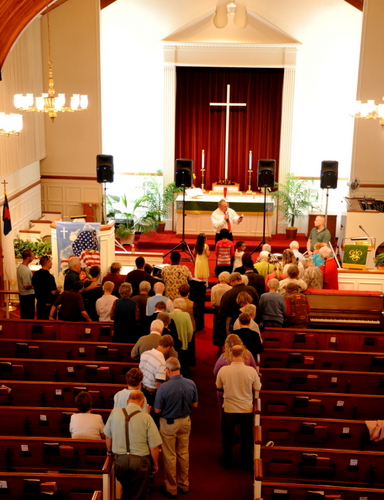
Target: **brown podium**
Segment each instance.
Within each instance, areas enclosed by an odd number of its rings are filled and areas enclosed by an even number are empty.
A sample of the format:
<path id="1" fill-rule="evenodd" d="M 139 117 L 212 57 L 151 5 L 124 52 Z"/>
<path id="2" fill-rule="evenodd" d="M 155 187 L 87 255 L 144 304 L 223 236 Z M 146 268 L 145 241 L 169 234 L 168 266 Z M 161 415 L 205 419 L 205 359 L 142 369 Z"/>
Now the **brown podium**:
<path id="1" fill-rule="evenodd" d="M 86 215 L 86 222 L 97 222 L 97 212 L 99 205 L 99 203 L 89 202 L 81 202 L 82 208 L 82 214 Z"/>

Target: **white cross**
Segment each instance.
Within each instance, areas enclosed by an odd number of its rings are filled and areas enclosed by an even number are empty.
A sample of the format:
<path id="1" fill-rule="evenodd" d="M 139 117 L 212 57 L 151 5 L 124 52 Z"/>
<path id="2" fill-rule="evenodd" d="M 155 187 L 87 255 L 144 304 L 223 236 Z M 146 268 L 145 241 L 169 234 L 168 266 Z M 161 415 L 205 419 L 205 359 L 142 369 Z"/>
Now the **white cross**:
<path id="1" fill-rule="evenodd" d="M 225 103 L 210 103 L 210 106 L 226 106 L 226 119 L 225 142 L 225 167 L 224 171 L 225 179 L 228 179 L 228 159 L 229 137 L 229 128 L 230 108 L 233 106 L 246 106 L 246 103 L 230 103 L 230 84 L 227 84 L 227 98 Z"/>
<path id="2" fill-rule="evenodd" d="M 64 228 L 60 231 L 63 235 L 63 239 L 66 239 L 65 234 L 68 232 L 70 232 Z"/>

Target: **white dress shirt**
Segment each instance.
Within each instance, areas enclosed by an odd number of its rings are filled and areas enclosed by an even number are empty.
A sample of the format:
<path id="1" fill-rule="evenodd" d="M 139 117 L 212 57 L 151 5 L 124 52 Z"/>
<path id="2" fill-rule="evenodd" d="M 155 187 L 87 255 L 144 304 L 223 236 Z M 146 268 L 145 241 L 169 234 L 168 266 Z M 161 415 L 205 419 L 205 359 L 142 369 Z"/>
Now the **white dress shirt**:
<path id="1" fill-rule="evenodd" d="M 227 221 L 224 218 L 226 213 L 229 215 L 229 220 L 231 224 L 231 231 L 234 224 L 239 224 L 240 217 L 233 209 L 229 208 L 224 213 L 219 207 L 211 214 L 211 220 L 213 228 L 216 233 L 220 233 L 220 229 L 227 229 L 228 227 Z"/>

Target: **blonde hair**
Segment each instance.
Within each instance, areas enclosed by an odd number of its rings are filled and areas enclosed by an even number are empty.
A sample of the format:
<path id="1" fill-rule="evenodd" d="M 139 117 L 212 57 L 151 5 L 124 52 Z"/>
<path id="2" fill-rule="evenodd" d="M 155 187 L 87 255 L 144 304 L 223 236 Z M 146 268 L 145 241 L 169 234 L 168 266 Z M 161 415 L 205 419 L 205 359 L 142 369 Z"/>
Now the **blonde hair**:
<path id="1" fill-rule="evenodd" d="M 238 335 L 236 334 L 229 334 L 225 340 L 223 356 L 227 364 L 231 364 L 233 356 L 232 353 L 232 348 L 237 345 L 242 346 L 245 348 L 244 355 L 244 363 L 248 365 L 250 358 L 248 349 L 246 349 L 242 341 Z"/>

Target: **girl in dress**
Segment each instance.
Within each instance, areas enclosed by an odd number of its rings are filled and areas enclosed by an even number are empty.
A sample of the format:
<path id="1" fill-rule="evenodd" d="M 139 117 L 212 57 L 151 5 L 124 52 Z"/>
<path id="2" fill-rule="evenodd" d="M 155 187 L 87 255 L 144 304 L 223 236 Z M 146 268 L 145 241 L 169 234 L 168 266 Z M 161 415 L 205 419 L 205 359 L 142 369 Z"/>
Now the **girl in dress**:
<path id="1" fill-rule="evenodd" d="M 208 288 L 208 279 L 210 274 L 209 267 L 208 258 L 210 254 L 209 246 L 206 243 L 206 236 L 204 233 L 200 233 L 197 238 L 194 250 L 194 254 L 196 258 L 194 273 L 196 279 L 197 278 L 205 281 Z"/>
<path id="2" fill-rule="evenodd" d="M 235 257 L 234 261 L 233 270 L 243 265 L 242 258 L 243 257 L 246 246 L 245 242 L 241 240 L 241 241 L 236 242 L 235 247 L 235 252 L 234 257 Z"/>

